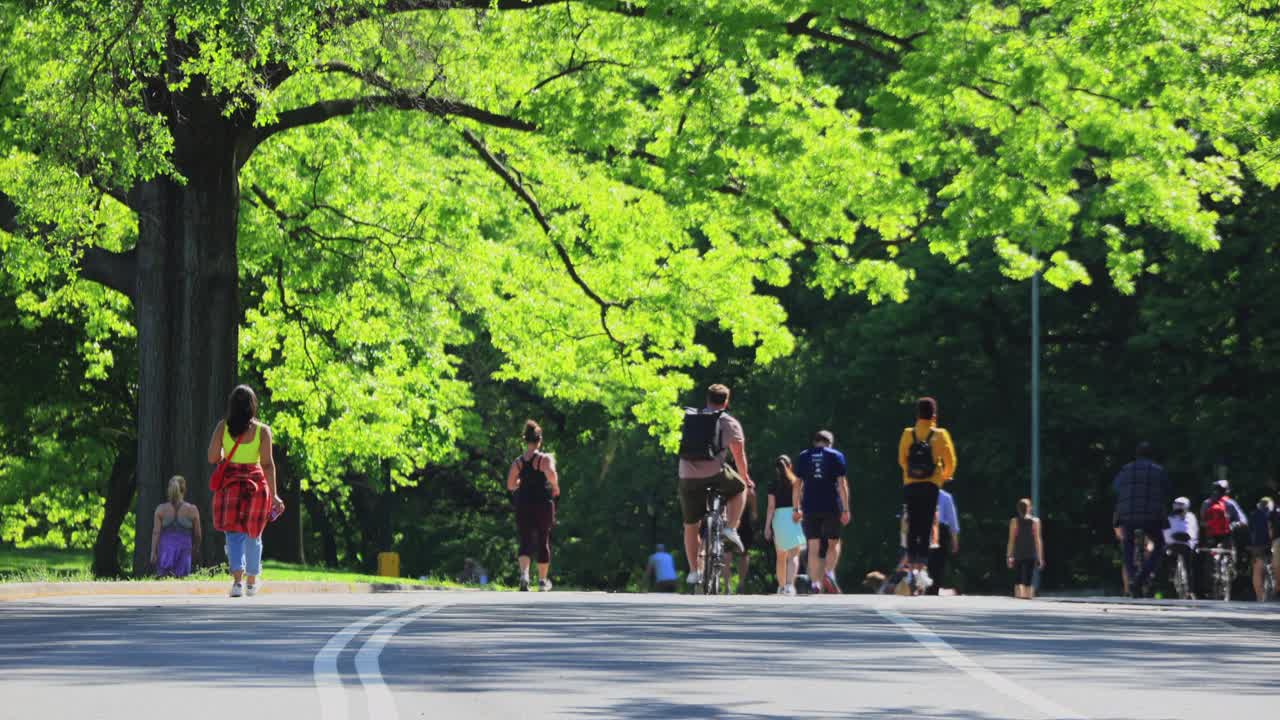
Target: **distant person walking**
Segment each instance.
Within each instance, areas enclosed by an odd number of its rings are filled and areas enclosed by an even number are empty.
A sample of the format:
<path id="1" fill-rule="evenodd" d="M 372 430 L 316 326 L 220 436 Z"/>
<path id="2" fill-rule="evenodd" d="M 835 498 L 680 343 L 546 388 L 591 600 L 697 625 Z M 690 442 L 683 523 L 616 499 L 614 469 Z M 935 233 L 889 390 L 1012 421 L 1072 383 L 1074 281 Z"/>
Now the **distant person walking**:
<path id="1" fill-rule="evenodd" d="M 1274 539 L 1272 535 L 1270 519 L 1275 509 L 1275 505 L 1272 497 L 1266 496 L 1259 501 L 1253 514 L 1249 519 L 1249 531 L 1250 537 L 1249 546 L 1252 568 L 1252 578 L 1256 600 L 1263 603 L 1267 600 L 1264 584 L 1266 566 L 1271 560 L 1271 546 Z"/>
<path id="2" fill-rule="evenodd" d="M 520 575 L 520 591 L 529 591 L 531 562 L 536 556 L 539 578 L 539 591 L 546 592 L 552 588 L 549 572 L 551 557 L 551 531 L 555 521 L 555 500 L 560 494 L 559 478 L 553 455 L 541 452 L 543 437 L 542 428 L 532 420 L 527 420 L 522 435 L 527 449 L 511 463 L 507 479 L 507 489 L 515 493 L 516 521 L 519 543 L 518 559 Z"/>
<path id="3" fill-rule="evenodd" d="M 195 505 L 185 502 L 186 482 L 184 477 L 175 475 L 169 480 L 167 492 L 168 501 L 157 507 L 154 516 L 150 560 L 158 577 L 170 576 L 180 578 L 189 575 L 192 569 L 192 552 L 198 552 L 201 540 L 201 527 L 199 511 Z"/>
<path id="4" fill-rule="evenodd" d="M 1167 517 L 1165 511 L 1171 493 L 1169 478 L 1164 468 L 1152 461 L 1152 448 L 1148 442 L 1140 442 L 1135 452 L 1137 458 L 1123 467 L 1112 482 L 1117 497 L 1115 519 L 1122 535 L 1122 552 L 1130 596 L 1140 596 L 1144 594 L 1146 586 L 1158 568 L 1165 551 L 1164 527 Z M 1137 567 L 1135 537 L 1140 529 L 1153 548 L 1142 567 Z"/>
<path id="5" fill-rule="evenodd" d="M 664 544 L 657 544 L 654 553 L 649 557 L 646 569 L 646 580 L 652 583 L 653 591 L 663 593 L 672 593 L 676 592 L 678 576 L 673 556 L 667 551 Z"/>
<path id="6" fill-rule="evenodd" d="M 1016 572 L 1014 598 L 1025 599 L 1034 599 L 1034 576 L 1035 570 L 1044 568 L 1044 552 L 1040 519 L 1032 515 L 1031 499 L 1024 498 L 1017 502 L 1017 515 L 1010 520 L 1007 548 L 1007 565 Z"/>
<path id="7" fill-rule="evenodd" d="M 226 463 L 221 483 L 213 489 L 213 526 L 226 535 L 226 552 L 233 579 L 230 596 L 255 595 L 258 590 L 263 548 L 261 536 L 272 512 L 283 512 L 284 504 L 277 492 L 276 470 L 273 458 L 272 434 L 269 427 L 258 420 L 258 401 L 252 389 L 246 385 L 238 385 L 228 396 L 226 415 L 217 425 L 210 440 L 207 456 L 210 464 Z M 247 573 L 247 584 L 242 583 Z"/>
<path id="8" fill-rule="evenodd" d="M 957 509 L 952 494 L 945 490 L 940 490 L 938 501 L 937 544 L 931 544 L 928 565 L 928 572 L 933 584 L 925 592 L 930 595 L 938 595 L 940 589 L 944 584 L 949 556 L 959 554 L 959 525 Z"/>
<path id="9" fill-rule="evenodd" d="M 812 593 L 840 593 L 836 572 L 841 550 L 841 531 L 851 520 L 850 499 L 846 460 L 843 454 L 834 449 L 834 436 L 830 431 L 820 430 L 814 433 L 811 447 L 801 453 L 796 459 L 793 470 L 800 483 L 793 489 L 793 502 L 800 510 L 802 524 L 808 545 L 808 571 Z M 825 558 L 820 557 L 822 540 L 828 542 Z"/>
<path id="10" fill-rule="evenodd" d="M 776 555 L 776 575 L 779 595 L 796 595 L 795 582 L 799 567 L 799 555 L 806 542 L 803 529 L 796 519 L 799 515 L 798 508 L 793 507 L 793 492 L 799 481 L 793 473 L 791 459 L 786 455 L 780 455 L 775 462 L 776 476 L 769 490 L 764 533 L 765 539 L 773 541 Z"/>
<path id="11" fill-rule="evenodd" d="M 750 478 L 745 449 L 745 436 L 740 422 L 728 413 L 731 392 L 726 385 L 714 384 L 707 389 L 706 405 L 702 410 L 687 408 L 682 426 L 678 468 L 678 493 L 684 531 L 684 545 L 690 571 L 686 578 L 687 584 L 698 584 L 702 579 L 699 561 L 702 545 L 700 526 L 705 511 L 708 490 L 714 488 L 724 496 L 726 521 L 722 534 L 725 543 L 739 551 L 746 550 L 737 530 L 740 523 L 746 500 L 745 489 L 755 486 Z M 728 466 L 731 458 L 734 467 Z"/>
<path id="12" fill-rule="evenodd" d="M 914 426 L 904 429 L 900 437 L 898 458 L 903 474 L 904 489 L 903 494 L 908 520 L 907 546 L 909 567 L 913 577 L 912 586 L 927 589 L 933 582 L 927 571 L 930 547 L 930 538 L 938 505 L 939 490 L 954 476 L 957 460 L 953 442 L 947 430 L 937 426 L 938 408 L 937 401 L 930 397 L 923 397 L 916 402 L 916 419 Z"/>

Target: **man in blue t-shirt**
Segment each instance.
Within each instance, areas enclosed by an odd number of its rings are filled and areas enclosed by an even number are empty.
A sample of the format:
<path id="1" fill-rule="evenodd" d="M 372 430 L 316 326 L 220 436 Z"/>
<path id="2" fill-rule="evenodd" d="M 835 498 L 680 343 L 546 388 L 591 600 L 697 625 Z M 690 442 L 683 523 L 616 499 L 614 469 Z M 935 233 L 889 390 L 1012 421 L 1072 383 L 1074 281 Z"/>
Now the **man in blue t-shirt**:
<path id="1" fill-rule="evenodd" d="M 793 502 L 795 519 L 802 523 L 808 546 L 808 571 L 813 592 L 840 593 L 835 573 L 840 554 L 840 535 L 842 527 L 851 521 L 846 461 L 844 455 L 833 448 L 834 440 L 832 433 L 826 430 L 820 430 L 813 435 L 813 446 L 799 455 L 793 464 L 793 470 L 799 481 L 793 486 Z M 823 561 L 820 555 L 820 545 L 824 539 L 828 544 L 823 572 L 818 572 Z"/>

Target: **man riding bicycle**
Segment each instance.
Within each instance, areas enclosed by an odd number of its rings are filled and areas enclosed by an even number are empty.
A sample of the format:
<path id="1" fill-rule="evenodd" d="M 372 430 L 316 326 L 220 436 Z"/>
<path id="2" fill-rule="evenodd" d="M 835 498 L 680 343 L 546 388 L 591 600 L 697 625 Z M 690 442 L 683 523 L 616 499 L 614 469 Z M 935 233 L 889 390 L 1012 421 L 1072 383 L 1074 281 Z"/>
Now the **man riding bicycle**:
<path id="1" fill-rule="evenodd" d="M 1167 519 L 1168 526 L 1164 531 L 1164 537 L 1170 555 L 1175 558 L 1181 557 L 1188 576 L 1188 584 L 1190 588 L 1195 588 L 1195 553 L 1199 538 L 1199 527 L 1196 515 L 1189 510 L 1190 500 L 1186 497 L 1178 497 L 1173 502 L 1172 510 Z"/>
<path id="2" fill-rule="evenodd" d="M 714 489 L 726 498 L 726 524 L 720 536 L 740 553 L 746 551 L 737 530 L 745 505 L 745 489 L 754 485 L 750 478 L 745 451 L 745 438 L 740 422 L 728 414 L 730 389 L 720 383 L 708 387 L 705 408 L 701 410 L 687 408 L 682 431 L 678 472 L 678 493 L 684 529 L 684 545 L 690 569 L 687 579 L 688 584 L 697 584 L 702 578 L 699 562 L 702 543 L 699 526 L 705 511 L 708 490 Z M 735 467 L 726 464 L 730 457 Z"/>
<path id="3" fill-rule="evenodd" d="M 1164 509 L 1170 486 L 1168 475 L 1162 467 L 1151 460 L 1152 450 L 1148 442 L 1140 442 L 1136 450 L 1136 459 L 1123 467 L 1112 482 L 1117 498 L 1115 517 L 1117 525 L 1121 530 L 1123 559 L 1128 579 L 1130 595 L 1139 596 L 1157 569 L 1164 551 L 1165 542 L 1163 533 L 1165 518 Z M 1141 568 L 1137 567 L 1135 557 L 1135 534 L 1141 530 L 1153 544 L 1153 551 Z"/>
<path id="4" fill-rule="evenodd" d="M 1225 479 L 1218 479 L 1211 487 L 1209 497 L 1204 500 L 1200 509 L 1201 540 L 1200 547 L 1204 549 L 1220 549 L 1234 551 L 1236 546 L 1234 535 L 1237 530 L 1247 525 L 1247 519 L 1243 510 L 1231 496 L 1229 482 Z M 1204 564 L 1202 576 L 1203 582 L 1210 583 L 1214 576 L 1214 570 L 1217 560 L 1212 554 L 1205 553 L 1202 561 Z"/>

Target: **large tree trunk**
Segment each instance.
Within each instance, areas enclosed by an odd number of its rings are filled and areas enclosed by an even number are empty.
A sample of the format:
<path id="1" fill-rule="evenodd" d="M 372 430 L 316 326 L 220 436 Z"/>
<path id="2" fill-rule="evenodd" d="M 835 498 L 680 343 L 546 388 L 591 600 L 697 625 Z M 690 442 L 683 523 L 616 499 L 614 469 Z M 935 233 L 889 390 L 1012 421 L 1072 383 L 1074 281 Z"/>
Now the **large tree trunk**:
<path id="1" fill-rule="evenodd" d="M 119 531 L 130 505 L 135 490 L 136 444 L 131 441 L 120 448 L 110 474 L 105 499 L 104 516 L 93 548 L 92 572 L 97 577 L 119 577 L 123 574 L 119 559 L 120 542 Z"/>
<path id="2" fill-rule="evenodd" d="M 174 145 L 174 161 L 185 182 L 162 177 L 145 182 L 135 190 L 138 218 L 136 307 L 139 354 L 139 387 L 137 540 L 134 551 L 135 575 L 140 573 L 148 559 L 153 510 L 164 498 L 165 482 L 174 474 L 188 477 L 188 499 L 199 507 L 206 539 L 201 548 L 201 563 L 210 565 L 221 552 L 222 541 L 212 533 L 206 449 L 214 425 L 225 410 L 225 400 L 236 378 L 239 312 L 236 245 L 239 198 L 236 124 L 220 113 L 219 103 L 203 97 L 203 88 L 194 86 L 172 97 L 168 110 Z"/>

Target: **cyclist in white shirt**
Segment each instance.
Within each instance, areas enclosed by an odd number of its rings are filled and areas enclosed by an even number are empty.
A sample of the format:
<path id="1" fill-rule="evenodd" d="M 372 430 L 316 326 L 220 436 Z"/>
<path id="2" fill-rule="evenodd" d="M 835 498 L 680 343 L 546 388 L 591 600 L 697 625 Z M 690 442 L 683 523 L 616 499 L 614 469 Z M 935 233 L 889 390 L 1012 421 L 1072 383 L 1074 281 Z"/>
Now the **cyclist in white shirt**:
<path id="1" fill-rule="evenodd" d="M 1172 504 L 1172 511 L 1168 517 L 1168 527 L 1163 531 L 1168 551 L 1171 555 L 1181 555 L 1188 573 L 1190 586 L 1195 589 L 1195 554 L 1199 539 L 1199 525 L 1196 515 L 1189 510 L 1190 500 L 1186 497 L 1177 497 Z"/>

